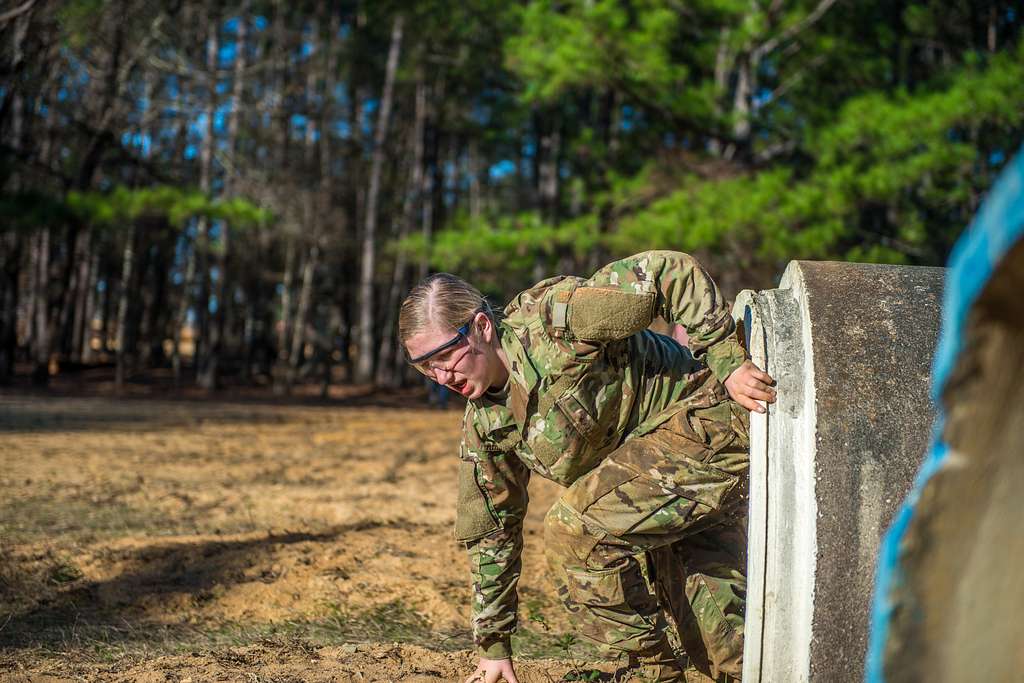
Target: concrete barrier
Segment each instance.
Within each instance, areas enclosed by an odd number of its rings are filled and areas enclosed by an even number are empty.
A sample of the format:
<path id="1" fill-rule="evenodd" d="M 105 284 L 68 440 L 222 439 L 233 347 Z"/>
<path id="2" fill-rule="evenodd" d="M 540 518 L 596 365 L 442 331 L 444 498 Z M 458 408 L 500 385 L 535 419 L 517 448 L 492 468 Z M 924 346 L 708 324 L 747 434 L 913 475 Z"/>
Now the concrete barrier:
<path id="1" fill-rule="evenodd" d="M 929 371 L 938 330 L 943 269 L 825 262 L 791 262 L 778 289 L 739 294 L 733 313 L 743 324 L 753 359 L 778 381 L 778 401 L 764 416 L 752 414 L 750 526 L 744 681 L 776 683 L 857 681 L 863 678 L 870 601 L 880 539 L 900 501 L 906 495 L 925 450 L 934 413 L 929 397 Z"/>
<path id="2" fill-rule="evenodd" d="M 1024 198 L 1024 148 L 1003 171 L 972 224 L 958 242 L 951 256 L 944 302 L 942 331 L 934 365 L 932 396 L 942 407 L 933 438 L 913 489 L 888 532 L 882 549 L 873 614 L 867 680 L 871 683 L 925 681 L 1024 681 L 1024 579 L 1019 566 L 1024 559 L 1024 518 L 1020 498 L 1024 485 Z"/>

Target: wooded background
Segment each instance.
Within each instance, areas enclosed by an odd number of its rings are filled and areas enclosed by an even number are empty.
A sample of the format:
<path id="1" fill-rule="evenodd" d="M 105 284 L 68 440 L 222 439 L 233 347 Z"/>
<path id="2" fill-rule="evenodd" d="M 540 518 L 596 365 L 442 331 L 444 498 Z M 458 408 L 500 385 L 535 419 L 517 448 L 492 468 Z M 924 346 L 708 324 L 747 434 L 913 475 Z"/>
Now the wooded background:
<path id="1" fill-rule="evenodd" d="M 755 0 L 373 1 L 14 0 L 0 12 L 0 383 L 23 371 L 44 385 L 54 373 L 84 365 L 114 363 L 117 385 L 158 368 L 178 384 L 216 388 L 227 378 L 289 390 L 296 382 L 400 384 L 407 376 L 395 337 L 396 310 L 405 290 L 432 269 L 456 271 L 501 302 L 533 281 L 557 273 L 587 274 L 610 259 L 648 248 L 674 248 L 696 254 L 730 295 L 745 287 L 768 287 L 793 257 L 940 265 L 1000 169 L 1024 140 L 1024 74 L 1020 6 L 1011 1 Z"/>

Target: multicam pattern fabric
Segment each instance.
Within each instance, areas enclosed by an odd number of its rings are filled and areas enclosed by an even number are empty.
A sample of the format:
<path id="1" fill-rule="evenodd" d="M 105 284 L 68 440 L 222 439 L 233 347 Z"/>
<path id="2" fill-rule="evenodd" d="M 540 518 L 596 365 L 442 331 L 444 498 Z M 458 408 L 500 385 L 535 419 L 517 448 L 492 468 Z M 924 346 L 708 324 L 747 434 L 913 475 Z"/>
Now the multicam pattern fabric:
<path id="1" fill-rule="evenodd" d="M 706 468 L 692 453 L 706 453 L 709 438 L 736 440 L 728 419 L 724 428 L 707 429 L 714 419 L 698 419 L 687 437 L 671 440 L 672 426 L 699 411 L 728 403 L 721 382 L 745 360 L 745 353 L 735 336 L 733 320 L 715 284 L 692 257 L 676 252 L 653 250 L 611 263 L 589 278 L 559 277 L 545 280 L 519 295 L 507 308 L 499 328 L 511 375 L 507 392 L 499 401 L 488 395 L 467 404 L 461 453 L 464 470 L 455 536 L 468 545 L 474 584 L 473 619 L 476 642 L 482 656 L 494 658 L 510 656 L 509 637 L 515 628 L 523 519 L 527 503 L 526 487 L 530 470 L 570 488 L 549 515 L 550 546 L 577 547 L 555 539 L 555 521 L 565 514 L 565 529 L 575 523 L 576 545 L 585 537 L 617 538 L 638 552 L 672 543 L 705 517 L 718 523 L 718 509 L 739 495 L 740 478 L 734 473 L 723 479 L 716 467 Z M 617 510 L 579 520 L 582 491 L 617 468 L 631 471 L 629 496 L 635 498 L 634 512 L 644 518 L 635 529 L 616 527 Z M 586 572 L 613 570 L 612 563 L 594 567 L 588 558 L 567 555 L 558 561 L 562 578 L 576 572 L 577 596 L 567 593 L 569 605 L 579 608 L 582 587 L 600 579 Z M 620 644 L 630 650 L 664 629 L 650 603 L 635 614 L 648 634 L 624 634 Z M 657 315 L 688 329 L 689 349 L 646 329 Z M 640 580 L 628 561 L 616 555 L 615 576 L 623 595 L 639 590 Z M 621 597 L 610 587 L 605 606 L 621 617 Z M 599 612 L 589 608 L 587 622 L 606 621 Z"/>
<path id="2" fill-rule="evenodd" d="M 741 674 L 743 627 L 747 467 L 746 413 L 737 404 L 727 400 L 711 408 L 682 410 L 653 432 L 629 441 L 566 490 L 545 518 L 545 553 L 564 602 L 578 612 L 580 633 L 607 650 L 632 653 L 657 652 L 666 635 L 663 608 L 671 615 L 692 665 L 712 676 Z M 645 573 L 638 558 L 646 554 L 654 569 Z"/>

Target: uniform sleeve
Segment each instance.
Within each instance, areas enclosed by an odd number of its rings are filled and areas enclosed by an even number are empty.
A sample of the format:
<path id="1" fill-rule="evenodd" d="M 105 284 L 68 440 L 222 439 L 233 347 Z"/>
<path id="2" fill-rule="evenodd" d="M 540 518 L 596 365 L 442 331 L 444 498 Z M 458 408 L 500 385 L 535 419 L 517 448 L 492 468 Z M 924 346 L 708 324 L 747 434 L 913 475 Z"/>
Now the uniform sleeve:
<path id="1" fill-rule="evenodd" d="M 456 537 L 467 546 L 472 582 L 472 620 L 475 643 L 480 656 L 492 659 L 511 657 L 510 637 L 516 628 L 518 603 L 517 586 L 521 572 L 521 554 L 523 546 L 523 520 L 527 509 L 529 471 L 513 453 L 467 449 L 463 443 Z"/>
<path id="2" fill-rule="evenodd" d="M 735 325 L 730 312 L 715 283 L 694 258 L 681 252 L 665 251 L 648 251 L 610 263 L 574 289 L 560 312 L 556 305 L 552 318 L 562 318 L 573 335 L 580 339 L 602 341 L 624 338 L 646 328 L 659 315 L 667 321 L 683 325 L 689 337 L 689 347 L 695 358 L 706 362 L 718 379 L 724 381 L 747 357 L 735 334 Z"/>

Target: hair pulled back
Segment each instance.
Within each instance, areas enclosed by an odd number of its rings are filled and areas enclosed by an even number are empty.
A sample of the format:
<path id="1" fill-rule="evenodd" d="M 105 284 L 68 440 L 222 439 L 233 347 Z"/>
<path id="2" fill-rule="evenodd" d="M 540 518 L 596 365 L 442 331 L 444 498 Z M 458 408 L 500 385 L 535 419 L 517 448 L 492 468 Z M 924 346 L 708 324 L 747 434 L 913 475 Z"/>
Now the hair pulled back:
<path id="1" fill-rule="evenodd" d="M 485 312 L 492 321 L 496 321 L 496 314 L 480 291 L 459 277 L 448 273 L 435 273 L 423 279 L 411 290 L 401 305 L 398 321 L 399 337 L 403 345 L 413 336 L 432 328 L 454 332 L 469 320 L 479 311 Z"/>

